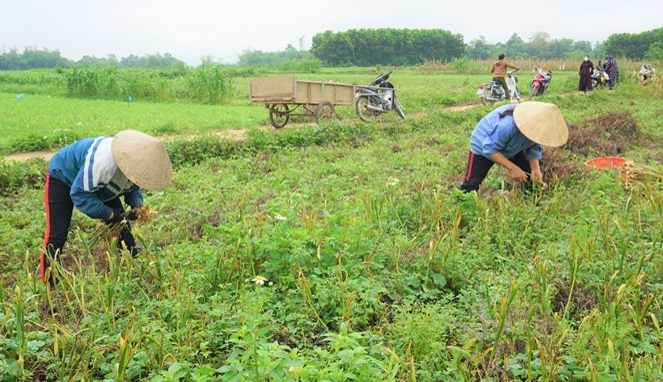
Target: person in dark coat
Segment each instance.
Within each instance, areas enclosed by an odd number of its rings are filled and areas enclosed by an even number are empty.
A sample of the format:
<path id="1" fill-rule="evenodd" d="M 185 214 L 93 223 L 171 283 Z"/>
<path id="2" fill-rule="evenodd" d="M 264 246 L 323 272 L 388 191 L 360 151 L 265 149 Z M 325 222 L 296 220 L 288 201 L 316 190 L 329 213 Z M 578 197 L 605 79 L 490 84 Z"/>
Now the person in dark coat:
<path id="1" fill-rule="evenodd" d="M 579 71 L 579 77 L 580 75 L 579 84 L 579 90 L 586 92 L 592 90 L 592 75 L 594 70 L 594 66 L 592 62 L 586 54 L 580 66 Z"/>
<path id="2" fill-rule="evenodd" d="M 619 81 L 619 74 L 617 62 L 615 58 L 611 55 L 606 55 L 606 61 L 604 69 L 608 74 L 609 78 L 608 80 L 608 84 L 611 90 Z"/>

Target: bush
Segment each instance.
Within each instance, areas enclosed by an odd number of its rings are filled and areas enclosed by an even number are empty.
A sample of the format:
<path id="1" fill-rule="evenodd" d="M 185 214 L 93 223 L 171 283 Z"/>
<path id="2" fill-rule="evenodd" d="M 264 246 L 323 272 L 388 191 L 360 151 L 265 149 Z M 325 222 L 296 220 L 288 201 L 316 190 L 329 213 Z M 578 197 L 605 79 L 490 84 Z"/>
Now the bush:
<path id="1" fill-rule="evenodd" d="M 47 164 L 44 160 L 35 159 L 25 162 L 9 163 L 3 162 L 0 166 L 0 196 L 6 196 L 15 193 L 24 187 L 35 188 L 42 186 L 47 172 Z"/>
<path id="2" fill-rule="evenodd" d="M 119 69 L 115 67 L 103 67 L 84 64 L 75 66 L 66 72 L 66 83 L 69 94 L 77 96 L 108 97 L 133 97 L 150 98 L 165 101 L 187 100 L 213 104 L 220 104 L 226 102 L 232 94 L 233 71 L 217 65 L 202 65 L 193 69 L 177 66 L 171 68 L 149 69 Z"/>

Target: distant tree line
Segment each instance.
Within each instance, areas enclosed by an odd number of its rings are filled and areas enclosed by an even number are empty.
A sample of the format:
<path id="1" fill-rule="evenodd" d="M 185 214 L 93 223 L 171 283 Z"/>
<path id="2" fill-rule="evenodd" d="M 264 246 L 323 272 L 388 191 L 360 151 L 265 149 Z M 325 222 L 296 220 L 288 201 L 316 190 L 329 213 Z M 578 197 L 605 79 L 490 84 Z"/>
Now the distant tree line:
<path id="1" fill-rule="evenodd" d="M 288 45 L 284 51 L 270 52 L 264 52 L 257 50 L 248 50 L 239 55 L 239 60 L 238 64 L 247 66 L 258 65 L 270 65 L 277 64 L 289 61 L 316 59 L 310 51 L 302 50 L 298 50 L 291 44 Z"/>
<path id="2" fill-rule="evenodd" d="M 644 59 L 659 60 L 663 60 L 663 28 L 656 29 L 635 34 L 622 33 L 610 35 L 605 43 L 606 50 L 615 57 L 625 57 L 636 60 Z"/>
<path id="3" fill-rule="evenodd" d="M 162 54 L 158 53 L 152 55 L 138 56 L 131 54 L 118 60 L 116 56 L 112 54 L 104 58 L 99 58 L 86 55 L 79 61 L 76 63 L 83 64 L 96 65 L 101 64 L 113 67 L 130 68 L 143 68 L 147 67 L 152 68 L 165 68 L 175 66 L 185 66 L 184 62 L 174 57 L 169 53 Z"/>
<path id="4" fill-rule="evenodd" d="M 72 66 L 73 62 L 61 56 L 59 51 L 38 50 L 35 48 L 27 48 L 20 54 L 16 49 L 12 49 L 0 55 L 0 70 L 24 70 L 38 68 L 50 68 L 59 67 L 66 68 Z"/>
<path id="5" fill-rule="evenodd" d="M 332 66 L 345 66 L 402 65 L 413 65 L 435 60 L 445 62 L 464 56 L 465 46 L 462 35 L 439 29 L 423 29 L 419 30 L 403 29 L 353 29 L 343 32 L 326 31 L 313 37 L 311 52 L 320 60 Z"/>
<path id="6" fill-rule="evenodd" d="M 287 69 L 313 71 L 320 67 L 320 63 L 331 66 L 417 65 L 429 61 L 449 62 L 462 57 L 473 59 L 491 59 L 502 53 L 513 59 L 579 59 L 587 53 L 592 57 L 602 57 L 607 53 L 617 57 L 625 57 L 636 60 L 644 59 L 663 60 L 663 28 L 635 34 L 620 33 L 611 35 L 604 43 L 584 41 L 575 41 L 569 38 L 553 39 L 545 32 L 537 32 L 526 42 L 516 32 L 504 43 L 489 44 L 483 35 L 465 45 L 462 35 L 439 29 L 353 29 L 342 32 L 327 31 L 313 36 L 311 50 L 303 50 L 302 36 L 299 50 L 289 44 L 284 51 L 270 52 L 247 50 L 239 56 L 239 66 L 271 66 L 278 69 Z M 21 70 L 37 68 L 68 68 L 78 64 L 126 68 L 164 68 L 176 66 L 185 67 L 185 63 L 167 53 L 142 56 L 131 55 L 118 59 L 114 54 L 101 58 L 85 55 L 79 62 L 64 58 L 58 50 L 51 51 L 26 48 L 21 54 L 15 48 L 0 54 L 0 70 Z"/>
<path id="7" fill-rule="evenodd" d="M 176 66 L 185 66 L 184 62 L 177 59 L 169 53 L 148 55 L 139 57 L 132 54 L 126 57 L 119 59 L 114 55 L 110 55 L 104 58 L 99 58 L 87 55 L 78 61 L 73 61 L 66 58 L 62 57 L 60 51 L 39 50 L 35 48 L 27 48 L 20 54 L 17 49 L 12 49 L 7 52 L 0 54 L 0 70 L 23 70 L 41 68 L 69 68 L 77 64 L 99 65 L 112 67 L 133 68 L 149 67 L 154 68 L 162 68 Z"/>
<path id="8" fill-rule="evenodd" d="M 514 33 L 506 43 L 488 44 L 484 36 L 469 42 L 466 48 L 467 57 L 471 59 L 483 59 L 496 58 L 498 54 L 504 53 L 511 58 L 526 59 L 530 58 L 537 59 L 565 59 L 570 58 L 575 59 L 580 58 L 586 54 L 596 57 L 603 56 L 605 53 L 604 46 L 599 43 L 593 44 L 588 41 L 575 41 L 569 38 L 553 39 L 545 32 L 537 32 L 530 38 L 528 42 L 524 41 L 518 34 Z"/>

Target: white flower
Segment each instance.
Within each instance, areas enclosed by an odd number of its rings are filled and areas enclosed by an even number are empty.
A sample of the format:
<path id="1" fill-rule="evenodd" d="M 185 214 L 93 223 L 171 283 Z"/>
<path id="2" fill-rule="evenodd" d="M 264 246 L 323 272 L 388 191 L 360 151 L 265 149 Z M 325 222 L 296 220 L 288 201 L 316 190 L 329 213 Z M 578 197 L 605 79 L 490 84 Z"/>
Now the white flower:
<path id="1" fill-rule="evenodd" d="M 281 221 L 286 221 L 287 219 L 288 218 L 277 213 L 275 216 L 275 219 Z"/>
<path id="2" fill-rule="evenodd" d="M 387 181 L 387 185 L 390 186 L 394 186 L 398 184 L 399 183 L 399 179 L 395 178 L 389 178 Z"/>
<path id="3" fill-rule="evenodd" d="M 264 285 L 265 282 L 269 280 L 268 279 L 260 275 L 258 275 L 250 281 L 260 285 Z"/>

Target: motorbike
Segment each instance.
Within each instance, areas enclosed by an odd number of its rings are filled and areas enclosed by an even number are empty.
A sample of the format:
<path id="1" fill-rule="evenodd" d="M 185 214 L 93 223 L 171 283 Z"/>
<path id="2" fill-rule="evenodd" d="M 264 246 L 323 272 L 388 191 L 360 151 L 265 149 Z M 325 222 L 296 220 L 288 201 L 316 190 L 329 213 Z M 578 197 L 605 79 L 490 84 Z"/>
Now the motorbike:
<path id="1" fill-rule="evenodd" d="M 483 105 L 494 102 L 506 100 L 505 92 L 499 82 L 493 81 L 480 84 L 477 94 L 480 98 Z M 506 81 L 507 85 L 512 96 L 516 98 L 520 103 L 521 95 L 517 88 L 517 79 L 513 74 L 519 70 L 517 68 L 506 73 L 507 76 Z"/>
<path id="2" fill-rule="evenodd" d="M 601 64 L 600 60 L 598 64 L 594 69 L 592 76 L 592 87 L 594 88 L 608 85 L 609 77 L 608 73 L 604 69 L 604 65 Z"/>
<path id="3" fill-rule="evenodd" d="M 540 96 L 544 94 L 548 87 L 552 78 L 552 72 L 546 70 L 542 68 L 536 68 L 535 71 L 536 73 L 533 77 L 532 81 L 530 85 L 530 98 L 536 96 Z"/>
<path id="4" fill-rule="evenodd" d="M 402 119 L 406 118 L 401 105 L 396 96 L 394 85 L 387 81 L 388 80 L 393 71 L 382 74 L 372 81 L 369 86 L 355 86 L 355 109 L 357 114 L 362 121 L 371 122 L 375 116 L 395 110 Z"/>

